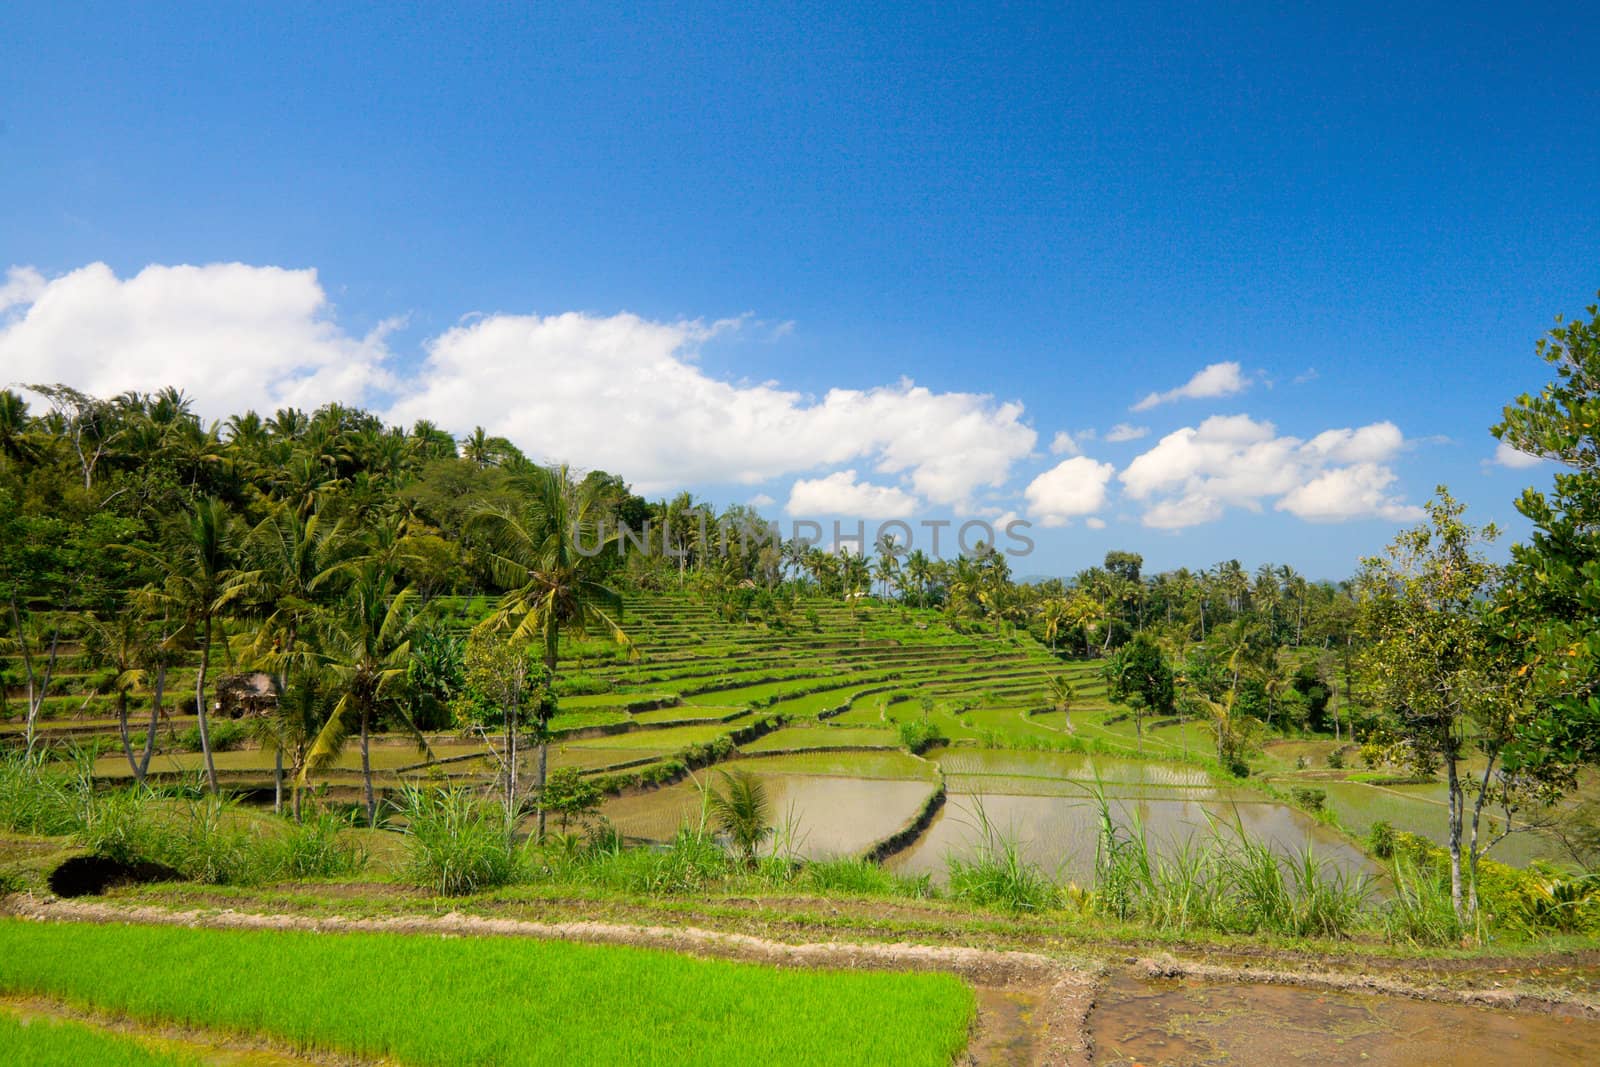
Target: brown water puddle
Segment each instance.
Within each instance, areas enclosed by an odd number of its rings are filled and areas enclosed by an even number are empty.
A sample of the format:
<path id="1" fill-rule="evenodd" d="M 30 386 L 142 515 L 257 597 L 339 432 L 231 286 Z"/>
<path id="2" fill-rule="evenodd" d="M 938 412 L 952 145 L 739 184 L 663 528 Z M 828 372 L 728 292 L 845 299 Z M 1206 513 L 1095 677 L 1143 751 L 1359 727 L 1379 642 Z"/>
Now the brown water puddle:
<path id="1" fill-rule="evenodd" d="M 129 1038 L 152 1051 L 190 1058 L 210 1067 L 306 1067 L 310 1064 L 339 1064 L 362 1062 L 343 1057 L 298 1055 L 241 1037 L 187 1028 L 165 1028 L 157 1024 L 145 1024 L 78 1009 L 46 997 L 0 997 L 0 1010 L 24 1023 L 48 1026 L 63 1022 L 69 1022 Z"/>
<path id="2" fill-rule="evenodd" d="M 1383 1065 L 1450 1064 L 1454 1067 L 1515 1063 L 1546 1065 L 1600 1063 L 1600 1022 L 1562 1015 L 1521 1013 L 1477 1007 L 1270 985 L 1227 984 L 1185 979 L 1146 980 L 1123 974 L 1104 986 L 1088 1022 L 1097 1065 L 1181 1065 L 1305 1063 Z"/>

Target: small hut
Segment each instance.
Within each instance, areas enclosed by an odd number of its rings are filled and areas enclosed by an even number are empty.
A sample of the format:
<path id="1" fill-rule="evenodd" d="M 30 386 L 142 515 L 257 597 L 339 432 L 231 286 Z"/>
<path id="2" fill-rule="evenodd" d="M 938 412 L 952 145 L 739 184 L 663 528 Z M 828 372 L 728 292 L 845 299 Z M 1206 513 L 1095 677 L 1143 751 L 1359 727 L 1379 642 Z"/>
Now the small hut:
<path id="1" fill-rule="evenodd" d="M 249 672 L 225 676 L 219 679 L 216 685 L 217 700 L 216 707 L 219 714 L 235 720 L 250 716 L 264 716 L 275 710 L 278 700 L 277 680 L 265 672 Z"/>

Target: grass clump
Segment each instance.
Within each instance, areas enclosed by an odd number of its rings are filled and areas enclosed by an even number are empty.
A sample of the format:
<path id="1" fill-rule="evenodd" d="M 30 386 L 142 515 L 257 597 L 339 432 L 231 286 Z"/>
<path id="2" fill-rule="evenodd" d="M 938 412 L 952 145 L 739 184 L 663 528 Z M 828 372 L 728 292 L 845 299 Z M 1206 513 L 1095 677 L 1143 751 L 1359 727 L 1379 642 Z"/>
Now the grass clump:
<path id="1" fill-rule="evenodd" d="M 995 907 L 1014 912 L 1041 911 L 1058 905 L 1063 897 L 1059 887 L 1035 865 L 1025 859 L 1016 836 L 1000 832 L 987 817 L 982 805 L 979 801 L 976 808 L 978 846 L 971 860 L 953 856 L 947 857 L 948 893 L 954 899 L 985 907 Z"/>
<path id="2" fill-rule="evenodd" d="M 227 930 L 0 921 L 0 991 L 52 995 L 130 1018 L 258 1034 L 332 1055 L 433 1067 L 559 1063 L 870 1064 L 947 1065 L 961 1055 L 975 1011 L 973 991 L 952 975 L 808 971 L 687 957 L 662 951 L 516 939 Z M 139 967 L 107 967 L 106 960 L 139 960 Z M 358 976 L 363 995 L 346 995 Z"/>
<path id="3" fill-rule="evenodd" d="M 405 821 L 410 851 L 409 879 L 442 895 L 463 895 L 508 884 L 518 879 L 523 869 L 522 856 L 512 842 L 512 833 L 503 808 L 463 788 L 431 789 L 406 787 L 397 806 Z"/>
<path id="4" fill-rule="evenodd" d="M 291 824 L 278 840 L 274 875 L 278 878 L 292 880 L 345 877 L 358 874 L 367 866 L 370 856 L 366 848 L 350 841 L 352 822 L 349 817 L 329 812 L 318 812 L 298 824 Z"/>
<path id="5" fill-rule="evenodd" d="M 45 762 L 37 756 L 0 755 L 0 830 L 31 835 L 65 835 L 73 832 L 81 824 L 83 785 L 77 777 Z"/>
<path id="6" fill-rule="evenodd" d="M 837 858 L 806 863 L 801 872 L 801 885 L 820 894 L 837 894 L 925 898 L 932 895 L 931 881 L 927 875 L 911 878 L 896 874 L 869 860 L 858 858 Z"/>

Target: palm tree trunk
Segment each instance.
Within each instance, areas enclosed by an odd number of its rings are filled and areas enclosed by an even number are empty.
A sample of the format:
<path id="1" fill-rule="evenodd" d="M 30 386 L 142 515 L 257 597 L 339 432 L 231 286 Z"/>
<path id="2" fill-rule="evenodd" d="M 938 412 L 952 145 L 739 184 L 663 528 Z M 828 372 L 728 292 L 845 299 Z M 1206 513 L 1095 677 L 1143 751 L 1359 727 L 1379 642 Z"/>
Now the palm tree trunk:
<path id="1" fill-rule="evenodd" d="M 281 816 L 282 812 L 283 772 L 283 761 L 281 744 L 276 744 L 275 748 L 274 779 L 274 814 Z"/>
<path id="2" fill-rule="evenodd" d="M 142 778 L 137 760 L 134 754 L 128 720 L 128 701 L 126 689 L 118 689 L 118 725 L 120 738 L 126 758 L 135 777 L 136 785 L 142 784 Z"/>
<path id="3" fill-rule="evenodd" d="M 375 828 L 375 816 L 376 806 L 370 760 L 369 731 L 369 719 L 367 711 L 363 709 L 360 721 L 360 739 L 361 761 L 365 799 L 369 828 Z"/>
<path id="4" fill-rule="evenodd" d="M 516 810 L 517 760 L 516 740 L 517 710 L 516 701 L 507 709 L 506 736 L 507 764 L 506 769 L 506 812 L 508 823 L 515 818 Z"/>
<path id="5" fill-rule="evenodd" d="M 205 699 L 205 686 L 209 662 L 211 625 L 209 618 L 204 621 L 202 633 L 201 660 L 196 682 L 196 709 L 198 720 L 198 726 L 208 790 L 214 797 L 218 791 L 217 779 L 209 740 L 208 711 Z"/>
<path id="6" fill-rule="evenodd" d="M 542 842 L 545 838 L 546 828 L 546 808 L 544 794 L 547 772 L 548 739 L 546 730 L 541 729 L 539 740 L 538 774 L 537 778 L 538 800 L 537 810 L 538 814 L 537 826 L 538 840 Z"/>
<path id="7" fill-rule="evenodd" d="M 151 714 L 143 753 L 135 771 L 137 782 L 141 785 L 146 778 L 155 747 L 162 707 L 166 669 L 165 663 L 156 667 L 156 675 L 152 695 Z"/>

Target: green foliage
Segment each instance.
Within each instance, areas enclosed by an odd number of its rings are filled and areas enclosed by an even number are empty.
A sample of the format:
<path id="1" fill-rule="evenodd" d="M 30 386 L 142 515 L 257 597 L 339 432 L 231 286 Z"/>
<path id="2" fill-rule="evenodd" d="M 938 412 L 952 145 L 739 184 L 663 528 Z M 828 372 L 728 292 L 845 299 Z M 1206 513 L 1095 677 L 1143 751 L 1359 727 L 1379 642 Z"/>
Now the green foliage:
<path id="1" fill-rule="evenodd" d="M 368 850 L 351 840 L 351 821 L 348 817 L 329 812 L 317 812 L 298 824 L 291 823 L 277 839 L 272 874 L 275 879 L 295 880 L 346 877 L 358 874 L 367 866 L 370 856 Z"/>
<path id="2" fill-rule="evenodd" d="M 0 754 L 0 830 L 33 835 L 60 835 L 72 832 L 81 822 L 86 784 L 80 779 L 41 759 L 17 754 Z"/>
<path id="3" fill-rule="evenodd" d="M 209 723 L 208 738 L 212 753 L 232 751 L 242 748 L 251 738 L 249 725 L 240 721 L 221 719 Z M 200 730 L 197 724 L 179 733 L 176 744 L 180 750 L 190 752 L 201 752 Z"/>
<path id="4" fill-rule="evenodd" d="M 403 818 L 410 852 L 409 879 L 443 896 L 468 894 L 507 884 L 520 878 L 524 868 L 523 858 L 514 846 L 504 810 L 463 788 L 427 789 L 406 786 L 397 806 Z"/>
<path id="5" fill-rule="evenodd" d="M 1173 671 L 1155 641 L 1142 632 L 1114 653 L 1105 669 L 1109 699 L 1158 716 L 1170 715 L 1175 710 L 1176 690 Z"/>
<path id="6" fill-rule="evenodd" d="M 771 804 L 764 784 L 758 776 L 748 769 L 741 768 L 732 772 L 719 771 L 722 788 L 709 791 L 707 801 L 717 826 L 729 837 L 748 865 L 754 866 L 758 848 L 774 831 Z"/>
<path id="7" fill-rule="evenodd" d="M 436 1067 L 521 1063 L 616 1064 L 647 1058 L 663 1063 L 732 1064 L 891 1063 L 931 1067 L 953 1063 L 965 1046 L 975 1007 L 972 990 L 956 976 L 784 969 L 623 947 L 511 938 L 222 930 L 4 921 L 0 923 L 0 986 L 12 991 L 63 998 L 101 1012 L 157 1024 L 176 1020 L 220 1031 L 260 1035 L 334 1059 L 383 1060 Z M 138 960 L 137 967 L 107 966 L 117 959 Z M 92 1054 L 76 1062 L 103 1063 Z M 490 993 L 496 1010 L 483 1010 Z"/>
<path id="8" fill-rule="evenodd" d="M 9 869 L 0 869 L 0 899 L 10 894 L 20 892 L 25 888 L 25 884 L 20 873 Z"/>
<path id="9" fill-rule="evenodd" d="M 925 898 L 933 894 L 931 882 L 927 875 L 910 878 L 898 875 L 869 860 L 857 858 L 837 858 L 810 862 L 804 865 L 800 881 L 805 888 L 823 894 Z"/>
<path id="10" fill-rule="evenodd" d="M 541 800 L 546 810 L 555 814 L 560 818 L 562 832 L 566 832 L 570 822 L 591 814 L 597 810 L 602 798 L 602 791 L 576 768 L 564 767 L 553 771 L 547 779 Z"/>
<path id="11" fill-rule="evenodd" d="M 1391 824 L 1387 820 L 1379 819 L 1373 822 L 1368 831 L 1367 838 L 1368 850 L 1377 858 L 1387 860 L 1394 856 L 1396 845 L 1396 834 Z"/>
<path id="12" fill-rule="evenodd" d="M 913 754 L 921 754 L 931 747 L 943 743 L 946 739 L 944 733 L 937 723 L 921 720 L 909 720 L 900 723 L 898 728 L 900 743 L 905 749 Z"/>
<path id="13" fill-rule="evenodd" d="M 1295 804 L 1310 812 L 1317 813 L 1324 811 L 1327 793 L 1325 789 L 1305 787 L 1293 787 L 1291 791 L 1291 798 Z"/>

